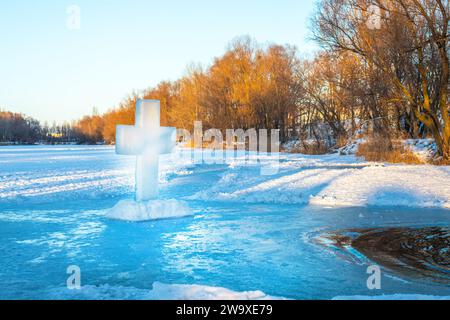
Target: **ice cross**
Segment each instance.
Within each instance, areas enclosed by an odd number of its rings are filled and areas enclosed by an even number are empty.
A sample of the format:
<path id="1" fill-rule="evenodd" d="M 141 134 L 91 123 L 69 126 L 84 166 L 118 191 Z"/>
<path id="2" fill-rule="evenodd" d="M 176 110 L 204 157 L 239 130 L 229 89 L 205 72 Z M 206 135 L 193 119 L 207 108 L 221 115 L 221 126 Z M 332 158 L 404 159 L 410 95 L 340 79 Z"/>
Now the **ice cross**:
<path id="1" fill-rule="evenodd" d="M 175 146 L 176 138 L 176 128 L 164 127 L 160 127 L 160 101 L 156 100 L 137 100 L 136 107 L 135 126 L 118 125 L 116 132 L 116 153 L 122 155 L 133 155 L 137 156 L 136 165 L 136 201 L 146 201 L 154 199 L 158 197 L 158 183 L 159 161 L 159 155 L 170 153 Z"/>

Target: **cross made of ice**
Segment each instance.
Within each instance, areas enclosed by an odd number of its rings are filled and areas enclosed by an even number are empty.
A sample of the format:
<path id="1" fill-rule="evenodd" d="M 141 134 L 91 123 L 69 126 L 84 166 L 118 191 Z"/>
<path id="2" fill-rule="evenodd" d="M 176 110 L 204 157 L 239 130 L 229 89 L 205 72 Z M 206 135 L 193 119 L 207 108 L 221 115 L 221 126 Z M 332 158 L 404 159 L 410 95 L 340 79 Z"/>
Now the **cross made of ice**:
<path id="1" fill-rule="evenodd" d="M 159 155 L 171 153 L 175 146 L 176 138 L 176 128 L 164 127 L 160 127 L 160 101 L 156 100 L 138 100 L 136 104 L 136 109 L 135 126 L 118 125 L 116 132 L 116 153 L 122 155 L 132 155 L 137 156 L 136 165 L 136 201 L 146 201 L 156 199 L 158 195 L 159 165 Z"/>

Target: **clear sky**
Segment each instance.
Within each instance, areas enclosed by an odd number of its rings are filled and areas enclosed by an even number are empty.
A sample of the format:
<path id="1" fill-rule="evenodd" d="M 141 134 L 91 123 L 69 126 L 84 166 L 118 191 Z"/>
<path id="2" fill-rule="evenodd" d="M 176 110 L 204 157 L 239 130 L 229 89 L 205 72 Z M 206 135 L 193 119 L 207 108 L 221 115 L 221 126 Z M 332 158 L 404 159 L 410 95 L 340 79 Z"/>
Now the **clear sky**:
<path id="1" fill-rule="evenodd" d="M 90 114 L 95 105 L 101 113 L 115 106 L 130 92 L 151 87 L 163 80 L 175 80 L 184 74 L 188 65 L 192 63 L 210 64 L 214 58 L 223 54 L 229 42 L 238 36 L 248 35 L 262 43 L 270 42 L 296 45 L 302 53 L 311 53 L 315 47 L 313 43 L 307 41 L 309 20 L 314 8 L 314 0 L 102 0 L 75 0 L 71 1 L 41 0 L 0 0 L 0 108 L 27 114 L 42 121 L 57 122 L 76 119 L 85 114 Z M 75 11 L 67 8 L 75 4 L 80 10 L 79 20 Z"/>

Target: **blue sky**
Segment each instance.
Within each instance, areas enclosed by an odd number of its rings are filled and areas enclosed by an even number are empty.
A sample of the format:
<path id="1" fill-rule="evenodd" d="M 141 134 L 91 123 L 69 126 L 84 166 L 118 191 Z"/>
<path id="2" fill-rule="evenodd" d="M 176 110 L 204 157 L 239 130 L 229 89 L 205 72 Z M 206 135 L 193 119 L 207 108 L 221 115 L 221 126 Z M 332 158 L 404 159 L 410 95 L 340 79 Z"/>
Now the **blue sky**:
<path id="1" fill-rule="evenodd" d="M 18 0 L 12 1 L 0 0 L 0 108 L 25 113 L 42 121 L 57 122 L 76 119 L 85 114 L 90 114 L 94 106 L 102 112 L 117 105 L 128 93 L 153 86 L 162 80 L 175 80 L 184 74 L 188 65 L 194 63 L 210 64 L 213 58 L 223 54 L 229 42 L 238 36 L 248 35 L 262 43 L 271 42 L 296 45 L 305 54 L 311 53 L 316 46 L 307 40 L 308 34 L 307 27 L 314 8 L 314 0 L 141 0 L 94 1 L 74 0 L 70 2 L 51 0 Z M 80 29 L 73 30 L 66 26 L 70 15 L 66 10 L 71 4 L 81 8 Z"/>

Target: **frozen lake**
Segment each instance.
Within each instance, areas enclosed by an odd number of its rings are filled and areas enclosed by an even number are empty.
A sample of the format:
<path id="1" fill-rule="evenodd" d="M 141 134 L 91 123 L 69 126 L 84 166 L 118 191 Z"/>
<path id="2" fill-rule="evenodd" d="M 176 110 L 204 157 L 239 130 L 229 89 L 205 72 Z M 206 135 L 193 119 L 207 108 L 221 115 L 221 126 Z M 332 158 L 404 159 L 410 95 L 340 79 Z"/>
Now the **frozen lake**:
<path id="1" fill-rule="evenodd" d="M 423 167 L 427 172 L 429 182 L 419 178 L 420 167 L 382 166 L 358 161 L 352 157 L 281 155 L 278 173 L 272 176 L 261 176 L 259 163 L 238 161 L 228 164 L 192 164 L 186 155 L 188 151 L 180 151 L 174 155 L 161 157 L 161 198 L 186 200 L 196 215 L 191 217 L 135 223 L 107 219 L 105 215 L 118 201 L 134 197 L 134 159 L 115 155 L 113 147 L 95 146 L 0 147 L 0 299 L 116 299 L 167 298 L 173 296 L 172 288 L 182 291 L 183 297 L 194 297 L 211 287 L 226 288 L 234 292 L 259 291 L 248 297 L 262 297 L 266 295 L 295 299 L 331 299 L 338 296 L 412 294 L 450 296 L 449 284 L 425 278 L 412 278 L 383 268 L 381 290 L 371 291 L 366 287 L 368 259 L 363 256 L 319 245 L 316 240 L 328 232 L 352 229 L 410 227 L 448 227 L 450 220 L 449 182 L 450 172 L 448 167 Z M 82 291 L 66 290 L 66 268 L 71 265 L 80 266 Z M 195 290 L 191 287 L 181 288 L 175 285 L 198 285 Z M 274 159 L 266 158 L 271 166 Z"/>

